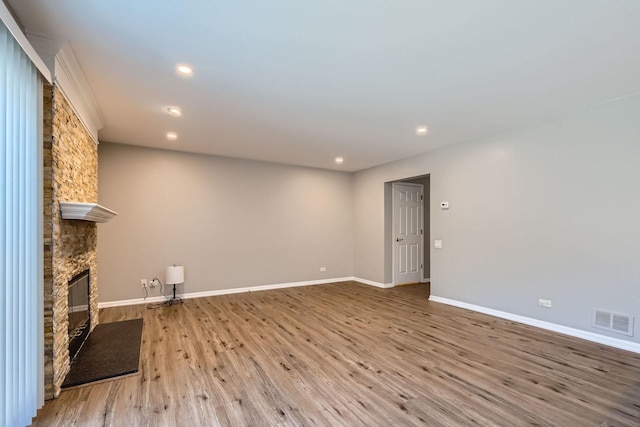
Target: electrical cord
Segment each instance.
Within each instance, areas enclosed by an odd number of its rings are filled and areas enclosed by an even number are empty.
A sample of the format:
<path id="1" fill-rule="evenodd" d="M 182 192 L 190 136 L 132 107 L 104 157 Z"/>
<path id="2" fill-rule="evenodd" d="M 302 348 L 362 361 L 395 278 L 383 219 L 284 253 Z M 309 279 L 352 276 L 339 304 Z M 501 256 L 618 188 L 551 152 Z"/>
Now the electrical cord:
<path id="1" fill-rule="evenodd" d="M 165 299 L 167 302 L 169 299 L 170 298 L 166 296 L 163 291 L 163 284 L 158 278 L 154 278 L 153 280 L 157 280 L 160 284 L 160 291 L 162 295 Z"/>
<path id="2" fill-rule="evenodd" d="M 148 304 L 147 307 L 149 309 L 156 309 L 160 308 L 164 306 L 169 302 L 170 298 L 164 293 L 163 288 L 163 283 L 157 278 L 153 278 L 151 282 L 157 281 L 160 285 L 160 292 L 165 299 L 165 301 L 161 302 Z M 146 289 L 145 287 L 145 291 L 146 293 Z M 145 298 L 146 300 L 146 295 Z"/>

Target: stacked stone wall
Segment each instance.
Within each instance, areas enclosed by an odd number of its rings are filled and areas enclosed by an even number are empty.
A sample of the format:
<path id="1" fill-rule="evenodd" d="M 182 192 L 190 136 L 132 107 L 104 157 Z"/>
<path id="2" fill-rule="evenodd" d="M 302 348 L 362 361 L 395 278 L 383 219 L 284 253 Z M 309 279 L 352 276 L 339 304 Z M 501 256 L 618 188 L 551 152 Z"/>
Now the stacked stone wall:
<path id="1" fill-rule="evenodd" d="M 60 89 L 55 86 L 44 86 L 44 148 L 43 152 L 44 168 L 44 283 L 45 287 L 44 304 L 45 340 L 45 398 L 50 399 L 59 395 L 61 385 L 70 367 L 68 331 L 68 283 L 71 278 L 85 270 L 90 269 L 90 294 L 91 330 L 98 324 L 97 283 L 97 228 L 94 222 L 61 219 L 60 201 L 97 203 L 98 169 L 97 146 Z"/>

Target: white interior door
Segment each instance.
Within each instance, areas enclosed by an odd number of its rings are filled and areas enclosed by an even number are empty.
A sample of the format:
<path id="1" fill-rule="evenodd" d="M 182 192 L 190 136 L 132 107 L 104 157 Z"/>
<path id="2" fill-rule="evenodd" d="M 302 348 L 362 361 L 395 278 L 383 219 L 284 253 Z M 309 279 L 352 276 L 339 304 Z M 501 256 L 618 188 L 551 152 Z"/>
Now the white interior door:
<path id="1" fill-rule="evenodd" d="M 394 270 L 393 281 L 395 285 L 420 282 L 422 275 L 423 228 L 422 224 L 423 194 L 423 186 L 418 184 L 400 183 L 393 183 L 393 244 Z"/>

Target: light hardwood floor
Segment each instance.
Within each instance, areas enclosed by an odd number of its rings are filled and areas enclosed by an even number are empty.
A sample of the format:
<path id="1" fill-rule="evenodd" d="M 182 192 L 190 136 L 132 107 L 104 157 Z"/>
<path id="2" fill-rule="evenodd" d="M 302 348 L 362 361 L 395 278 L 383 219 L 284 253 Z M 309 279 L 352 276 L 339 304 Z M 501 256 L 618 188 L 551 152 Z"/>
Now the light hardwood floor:
<path id="1" fill-rule="evenodd" d="M 418 285 L 381 289 L 350 282 L 186 300 L 182 305 L 152 310 L 139 305 L 101 310 L 101 323 L 144 317 L 140 375 L 62 392 L 58 399 L 47 402 L 34 423 L 38 426 L 283 426 L 410 426 L 414 425 L 453 426 L 487 425 L 640 426 L 640 355 L 595 344 L 496 318 L 428 301 L 428 286 Z"/>

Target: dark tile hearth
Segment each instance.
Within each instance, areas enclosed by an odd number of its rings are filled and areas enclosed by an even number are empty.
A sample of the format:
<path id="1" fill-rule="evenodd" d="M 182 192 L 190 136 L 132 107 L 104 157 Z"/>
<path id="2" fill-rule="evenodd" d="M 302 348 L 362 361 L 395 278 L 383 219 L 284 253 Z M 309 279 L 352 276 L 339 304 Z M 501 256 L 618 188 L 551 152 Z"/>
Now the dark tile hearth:
<path id="1" fill-rule="evenodd" d="M 97 325 L 87 339 L 77 356 L 72 363 L 70 371 L 62 385 L 62 389 L 138 372 L 143 322 L 142 318 L 131 320 Z"/>

